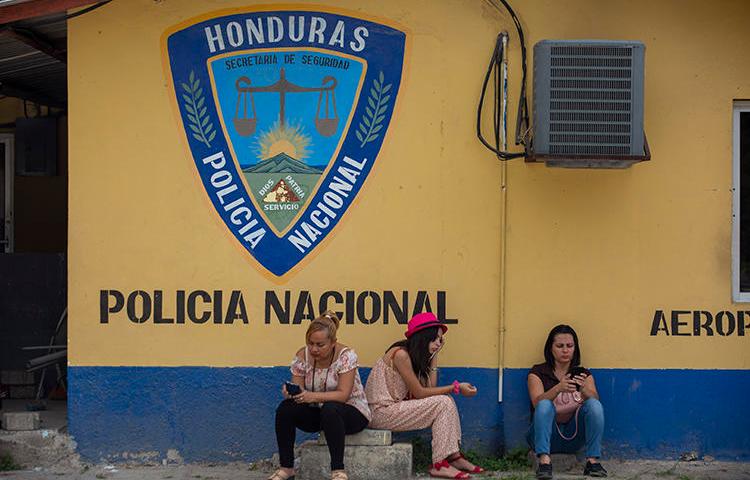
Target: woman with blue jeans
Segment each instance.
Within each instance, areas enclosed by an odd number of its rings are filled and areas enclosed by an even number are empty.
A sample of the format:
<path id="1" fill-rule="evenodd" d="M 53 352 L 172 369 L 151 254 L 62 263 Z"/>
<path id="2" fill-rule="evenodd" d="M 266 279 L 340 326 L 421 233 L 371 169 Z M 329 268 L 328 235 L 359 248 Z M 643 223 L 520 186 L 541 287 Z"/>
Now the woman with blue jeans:
<path id="1" fill-rule="evenodd" d="M 577 334 L 569 325 L 558 325 L 550 331 L 544 349 L 545 362 L 533 366 L 528 375 L 528 389 L 532 406 L 533 420 L 527 436 L 527 441 L 538 457 L 538 466 L 536 474 L 538 479 L 552 479 L 551 453 L 574 453 L 585 446 L 587 460 L 583 474 L 595 477 L 607 477 L 607 472 L 599 462 L 601 454 L 601 443 L 604 426 L 604 414 L 593 376 L 587 369 L 580 367 L 581 356 Z M 570 420 L 560 424 L 556 422 L 555 398 L 561 394 L 574 396 L 583 403 Z"/>

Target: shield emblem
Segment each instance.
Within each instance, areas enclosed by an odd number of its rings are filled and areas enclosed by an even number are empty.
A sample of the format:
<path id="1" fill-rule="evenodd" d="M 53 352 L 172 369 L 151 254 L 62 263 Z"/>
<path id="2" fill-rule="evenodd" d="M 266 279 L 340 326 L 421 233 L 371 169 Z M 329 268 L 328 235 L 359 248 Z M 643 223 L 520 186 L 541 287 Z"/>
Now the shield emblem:
<path id="1" fill-rule="evenodd" d="M 167 60 L 165 65 L 196 172 L 214 208 L 229 232 L 264 269 L 279 277 L 287 273 L 315 249 L 326 236 L 330 235 L 355 199 L 373 167 L 390 123 L 401 81 L 406 35 L 396 28 L 359 18 L 314 10 L 244 11 L 210 17 L 171 29 L 162 38 Z"/>

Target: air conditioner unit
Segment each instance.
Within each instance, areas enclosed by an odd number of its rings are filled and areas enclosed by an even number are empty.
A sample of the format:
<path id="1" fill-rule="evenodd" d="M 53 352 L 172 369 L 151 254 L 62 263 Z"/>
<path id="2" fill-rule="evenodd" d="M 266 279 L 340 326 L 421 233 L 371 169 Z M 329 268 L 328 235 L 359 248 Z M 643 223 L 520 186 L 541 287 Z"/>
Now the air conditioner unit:
<path id="1" fill-rule="evenodd" d="M 579 168 L 625 168 L 637 162 L 651 159 L 645 136 L 643 123 L 644 103 L 644 44 L 636 41 L 560 40 L 542 40 L 534 46 L 533 145 L 529 161 L 544 161 L 547 166 Z"/>

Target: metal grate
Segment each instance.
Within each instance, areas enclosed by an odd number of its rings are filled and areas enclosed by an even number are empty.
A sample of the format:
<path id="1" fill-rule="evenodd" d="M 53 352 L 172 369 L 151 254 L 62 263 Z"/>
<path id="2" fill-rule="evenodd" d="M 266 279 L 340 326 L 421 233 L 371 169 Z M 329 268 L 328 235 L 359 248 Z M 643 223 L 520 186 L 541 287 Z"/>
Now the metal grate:
<path id="1" fill-rule="evenodd" d="M 593 80 L 569 79 L 551 79 L 551 88 L 556 89 L 572 88 L 573 89 L 619 89 L 630 90 L 631 86 L 631 80 L 603 80 L 599 79 Z"/>
<path id="2" fill-rule="evenodd" d="M 551 112 L 558 111 L 595 111 L 599 112 L 608 111 L 630 111 L 630 107 L 629 102 L 610 102 L 588 101 L 553 101 L 549 103 Z"/>
<path id="3" fill-rule="evenodd" d="M 556 89 L 552 91 L 552 98 L 558 100 L 572 99 L 579 100 L 620 100 L 629 101 L 631 97 L 631 92 L 627 90 L 619 90 L 621 91 L 598 89 L 600 90 L 578 90 Z"/>
<path id="4" fill-rule="evenodd" d="M 631 152 L 628 146 L 595 145 L 576 145 L 552 144 L 550 147 L 550 153 L 553 154 L 578 155 L 627 155 Z"/>
<path id="5" fill-rule="evenodd" d="M 615 46 L 567 45 L 550 47 L 549 64 L 549 115 L 548 144 L 550 154 L 591 155 L 625 155 L 632 154 L 630 147 L 632 139 L 632 119 L 631 86 L 633 55 L 632 48 Z"/>
<path id="6" fill-rule="evenodd" d="M 535 159 L 543 159 L 548 166 L 562 166 L 574 168 L 624 168 L 651 156 L 647 151 L 643 126 L 644 61 L 645 47 L 642 42 L 610 40 L 543 40 L 534 45 L 534 101 L 533 150 Z"/>
<path id="7" fill-rule="evenodd" d="M 582 45 L 557 46 L 553 46 L 551 49 L 552 56 L 564 56 L 568 55 L 577 56 L 603 56 L 608 57 L 613 56 L 632 57 L 632 50 L 627 47 L 594 46 L 588 45 Z"/>
<path id="8" fill-rule="evenodd" d="M 600 134 L 585 133 L 579 134 L 567 134 L 551 134 L 550 139 L 552 143 L 564 144 L 573 143 L 583 145 L 597 145 L 605 143 L 625 145 L 629 145 L 630 141 L 630 135 Z"/>
<path id="9" fill-rule="evenodd" d="M 566 78 L 587 79 L 591 78 L 595 79 L 606 78 L 630 78 L 631 74 L 631 69 L 613 69 L 575 68 L 572 67 L 568 68 L 552 68 L 552 79 L 559 78 Z"/>
<path id="10" fill-rule="evenodd" d="M 558 122 L 551 125 L 550 132 L 570 132 L 574 133 L 579 132 L 604 133 L 629 133 L 631 128 L 629 124 L 605 123 L 567 123 Z"/>
<path id="11" fill-rule="evenodd" d="M 558 112 L 551 112 L 550 117 L 551 125 L 555 122 L 605 122 L 609 123 L 614 122 L 625 122 L 629 123 L 631 120 L 631 115 L 628 113 L 609 113 L 595 112 L 597 113 L 582 112 L 556 111 Z"/>
<path id="12" fill-rule="evenodd" d="M 631 58 L 625 58 L 591 57 L 561 57 L 553 57 L 550 64 L 554 67 L 598 67 L 621 68 L 631 68 Z"/>

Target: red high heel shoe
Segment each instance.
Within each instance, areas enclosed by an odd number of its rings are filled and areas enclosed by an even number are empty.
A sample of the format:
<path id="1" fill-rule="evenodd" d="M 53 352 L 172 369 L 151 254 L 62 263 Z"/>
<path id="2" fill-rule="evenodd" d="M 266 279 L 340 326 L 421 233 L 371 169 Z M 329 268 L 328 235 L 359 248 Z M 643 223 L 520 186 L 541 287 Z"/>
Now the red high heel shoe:
<path id="1" fill-rule="evenodd" d="M 433 469 L 438 471 L 444 468 L 451 468 L 451 466 L 447 459 L 445 459 L 432 465 Z M 462 480 L 470 479 L 472 477 L 468 473 L 461 471 L 457 472 L 452 478 Z M 433 474 L 431 470 L 428 472 L 431 477 L 442 478 L 450 478 L 448 477 L 444 477 L 437 475 Z"/>

